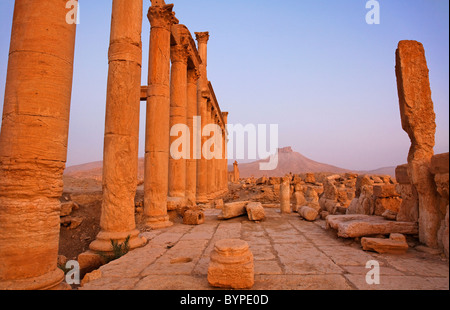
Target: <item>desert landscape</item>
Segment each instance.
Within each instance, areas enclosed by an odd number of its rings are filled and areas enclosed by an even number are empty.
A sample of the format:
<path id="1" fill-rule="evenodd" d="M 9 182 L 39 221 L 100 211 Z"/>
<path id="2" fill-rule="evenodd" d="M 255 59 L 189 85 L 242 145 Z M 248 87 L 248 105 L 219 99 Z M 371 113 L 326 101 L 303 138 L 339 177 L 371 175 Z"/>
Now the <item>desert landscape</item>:
<path id="1" fill-rule="evenodd" d="M 182 22 L 183 16 L 175 16 L 176 5 L 160 0 L 113 0 L 109 41 L 103 152 L 103 160 L 74 165 L 67 165 L 76 36 L 78 1 L 46 0 L 15 0 L 0 137 L 0 290 L 57 290 L 234 291 L 255 292 L 251 303 L 270 303 L 270 295 L 261 295 L 258 291 L 341 290 L 449 290 L 449 152 L 437 153 L 437 116 L 431 90 L 430 74 L 424 44 L 415 40 L 400 40 L 391 48 L 395 63 L 390 74 L 395 75 L 399 115 L 397 120 L 411 144 L 404 162 L 372 170 L 350 169 L 303 156 L 294 146 L 279 146 L 267 159 L 239 161 L 228 151 L 235 134 L 246 134 L 232 129 L 230 121 L 234 111 L 226 112 L 208 75 L 209 32 L 192 32 Z M 142 25 L 150 27 L 149 55 L 143 55 Z M 202 299 L 183 299 L 175 304 L 198 304 Z M 145 142 L 140 141 L 140 124 L 144 127 Z M 144 120 L 140 110 L 140 103 L 145 103 Z M 148 81 L 142 81 L 142 71 L 148 74 Z M 148 57 L 148 68 L 143 65 L 143 56 Z M 253 145 L 249 134 L 247 145 Z"/>

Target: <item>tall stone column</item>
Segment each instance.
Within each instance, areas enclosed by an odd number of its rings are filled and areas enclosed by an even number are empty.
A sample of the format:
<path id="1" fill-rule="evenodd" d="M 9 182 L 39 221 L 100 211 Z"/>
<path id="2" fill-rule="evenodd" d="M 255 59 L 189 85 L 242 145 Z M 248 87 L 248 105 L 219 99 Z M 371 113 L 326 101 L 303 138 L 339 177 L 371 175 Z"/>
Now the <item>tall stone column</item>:
<path id="1" fill-rule="evenodd" d="M 207 102 L 209 97 L 207 83 L 208 85 L 207 72 L 207 45 L 209 38 L 209 32 L 198 32 L 200 33 L 195 33 L 198 44 L 198 49 L 202 62 L 200 65 L 200 76 L 198 82 L 198 113 L 201 118 L 201 132 L 208 122 Z M 197 163 L 197 203 L 208 203 L 208 166 L 206 158 L 204 157 L 202 152 L 201 157 Z M 207 140 L 207 137 L 201 136 L 201 148 Z"/>
<path id="2" fill-rule="evenodd" d="M 194 142 L 196 142 L 194 138 L 196 134 L 196 128 L 194 128 L 194 117 L 198 117 L 197 94 L 197 84 L 199 77 L 199 71 L 194 68 L 188 70 L 187 79 L 187 122 L 190 133 L 190 156 L 186 163 L 186 196 L 187 202 L 191 205 L 195 205 L 197 201 L 197 164 L 198 160 L 196 160 L 194 155 L 198 153 L 197 146 Z M 199 149 L 200 153 L 201 153 L 201 148 Z"/>
<path id="3" fill-rule="evenodd" d="M 228 142 L 228 134 L 227 130 L 228 118 L 229 113 L 227 112 L 222 112 L 223 117 L 224 121 L 224 125 L 223 146 L 223 174 L 223 186 L 224 192 L 228 192 L 228 148 L 227 150 Z"/>
<path id="4" fill-rule="evenodd" d="M 214 156 L 212 159 L 208 160 L 207 166 L 208 168 L 208 197 L 210 200 L 215 198 L 216 194 L 216 164 L 215 166 L 216 160 Z M 208 104 L 208 111 L 209 113 L 208 124 L 214 124 L 215 122 L 215 112 L 212 106 L 212 102 L 211 104 Z M 215 143 L 211 149 L 210 149 L 213 154 L 216 150 L 216 146 Z M 208 138 L 212 138 L 211 136 Z M 214 139 L 216 138 L 214 135 Z M 210 134 L 213 135 L 213 133 Z"/>
<path id="5" fill-rule="evenodd" d="M 215 196 L 219 196 L 221 193 L 220 182 L 221 170 L 221 166 L 220 164 L 222 156 L 222 143 L 221 139 L 222 135 L 222 130 L 217 134 L 221 134 L 216 136 L 215 137 L 215 158 L 213 159 L 215 171 Z M 214 124 L 220 127 L 219 122 L 219 118 L 217 114 L 215 112 L 214 117 Z"/>
<path id="6" fill-rule="evenodd" d="M 203 146 L 208 139 L 202 134 L 201 139 L 201 143 L 200 147 L 201 153 L 201 158 L 197 162 L 197 203 L 208 203 L 208 162 L 204 155 L 202 151 Z M 200 123 L 202 133 L 204 127 L 207 123 L 209 118 L 207 109 L 209 99 L 209 95 L 207 91 L 199 91 L 198 100 L 198 112 L 201 119 L 201 125 Z M 199 88 L 200 86 L 200 82 L 198 82 Z"/>
<path id="7" fill-rule="evenodd" d="M 290 190 L 290 177 L 286 176 L 282 178 L 282 181 L 280 187 L 280 209 L 281 213 L 287 213 L 287 214 L 291 213 L 291 206 L 290 199 L 291 195 Z"/>
<path id="8" fill-rule="evenodd" d="M 170 57 L 171 25 L 178 23 L 173 12 L 173 4 L 165 5 L 163 1 L 153 0 L 148 15 L 151 26 L 149 55 L 148 96 L 147 102 L 145 156 L 144 191 L 144 208 L 145 224 L 154 229 L 161 228 L 173 225 L 169 220 L 167 212 L 168 178 L 169 152 L 170 98 Z"/>
<path id="9" fill-rule="evenodd" d="M 432 173 L 430 172 L 431 160 L 434 154 L 435 136 L 436 128 L 434 106 L 432 100 L 428 69 L 423 45 L 415 41 L 400 41 L 396 53 L 396 71 L 402 126 L 410 138 L 411 146 L 408 156 L 408 174 L 418 194 L 419 202 L 419 239 L 428 246 L 434 248 L 438 247 L 437 234 L 441 219 L 437 198 L 438 196 Z"/>
<path id="10" fill-rule="evenodd" d="M 139 129 L 142 48 L 141 37 L 143 0 L 113 0 L 112 9 L 110 45 L 109 52 L 109 67 L 107 91 L 103 170 L 103 195 L 102 210 L 100 222 L 101 230 L 95 241 L 90 244 L 90 249 L 94 251 L 111 252 L 111 240 L 122 242 L 130 235 L 129 245 L 131 249 L 142 246 L 146 243 L 145 238 L 139 238 L 135 223 L 135 199 L 137 184 Z"/>
<path id="11" fill-rule="evenodd" d="M 237 161 L 236 160 L 233 164 L 233 173 L 234 183 L 239 183 L 240 175 Z"/>
<path id="12" fill-rule="evenodd" d="M 58 247 L 60 228 L 60 197 L 63 191 L 62 177 L 66 162 L 76 25 L 66 23 L 66 1 L 56 0 L 16 0 L 13 20 L 0 140 L 0 290 L 48 289 L 59 285 L 64 278 L 64 274 L 57 266 Z"/>
<path id="13" fill-rule="evenodd" d="M 170 100 L 171 104 L 170 117 L 170 128 L 172 129 L 176 125 L 182 124 L 187 125 L 187 69 L 188 53 L 187 46 L 181 45 L 174 45 L 171 49 L 171 57 L 172 61 L 171 74 L 171 85 Z M 185 202 L 186 200 L 186 158 L 175 159 L 173 154 L 169 154 L 169 197 Z M 181 137 L 187 138 L 187 136 L 170 136 L 170 145 L 172 146 L 175 140 L 182 139 L 182 147 L 185 148 L 189 145 L 189 140 L 180 138 Z M 179 151 L 185 151 L 180 149 Z"/>

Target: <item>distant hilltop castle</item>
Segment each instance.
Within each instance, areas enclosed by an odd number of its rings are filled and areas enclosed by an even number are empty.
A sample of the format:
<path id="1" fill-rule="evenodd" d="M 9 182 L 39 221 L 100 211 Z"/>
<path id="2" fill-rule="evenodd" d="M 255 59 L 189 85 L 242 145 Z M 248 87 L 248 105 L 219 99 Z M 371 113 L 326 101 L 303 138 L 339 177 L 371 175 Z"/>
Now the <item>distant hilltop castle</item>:
<path id="1" fill-rule="evenodd" d="M 292 147 L 288 146 L 289 147 L 279 148 L 278 149 L 278 153 L 293 153 Z"/>

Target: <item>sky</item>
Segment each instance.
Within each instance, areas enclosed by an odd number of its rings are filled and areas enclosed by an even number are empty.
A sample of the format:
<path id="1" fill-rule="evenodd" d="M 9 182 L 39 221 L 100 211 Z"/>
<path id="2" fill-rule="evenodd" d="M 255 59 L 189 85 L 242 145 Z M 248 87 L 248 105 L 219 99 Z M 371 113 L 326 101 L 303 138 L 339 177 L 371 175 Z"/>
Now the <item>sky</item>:
<path id="1" fill-rule="evenodd" d="M 380 0 L 380 24 L 366 24 L 366 0 L 290 0 L 280 1 L 258 0 L 173 0 L 176 17 L 192 32 L 210 31 L 208 47 L 208 78 L 212 83 L 222 111 L 228 111 L 230 124 L 279 124 L 279 147 L 288 146 L 314 160 L 353 170 L 368 170 L 406 163 L 411 141 L 401 127 L 395 71 L 395 51 L 400 40 L 418 40 L 425 47 L 437 124 L 435 153 L 449 152 L 449 0 Z M 111 0 L 80 1 L 80 23 L 77 30 L 67 166 L 102 160 L 108 63 L 107 59 L 111 14 Z M 14 0 L 0 0 L 0 101 L 3 103 Z M 147 84 L 148 52 L 150 27 L 146 14 L 151 1 L 144 0 L 142 86 Z M 140 157 L 144 156 L 145 103 L 141 103 Z"/>

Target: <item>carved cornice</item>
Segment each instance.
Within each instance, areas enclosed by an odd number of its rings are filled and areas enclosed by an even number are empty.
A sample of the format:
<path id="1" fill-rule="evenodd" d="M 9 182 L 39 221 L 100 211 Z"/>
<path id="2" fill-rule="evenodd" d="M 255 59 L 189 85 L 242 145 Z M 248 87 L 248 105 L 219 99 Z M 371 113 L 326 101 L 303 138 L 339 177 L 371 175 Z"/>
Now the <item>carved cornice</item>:
<path id="1" fill-rule="evenodd" d="M 180 23 L 175 16 L 173 9 L 174 5 L 169 3 L 168 5 L 164 5 L 152 6 L 150 7 L 147 15 L 149 20 L 152 27 L 164 28 L 170 31 L 172 25 Z"/>

